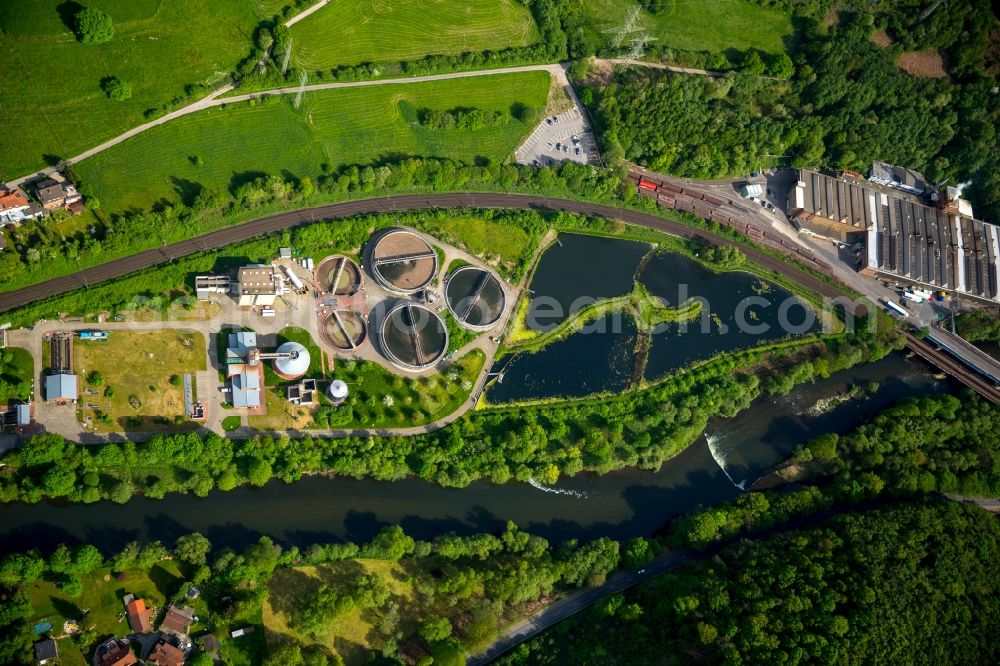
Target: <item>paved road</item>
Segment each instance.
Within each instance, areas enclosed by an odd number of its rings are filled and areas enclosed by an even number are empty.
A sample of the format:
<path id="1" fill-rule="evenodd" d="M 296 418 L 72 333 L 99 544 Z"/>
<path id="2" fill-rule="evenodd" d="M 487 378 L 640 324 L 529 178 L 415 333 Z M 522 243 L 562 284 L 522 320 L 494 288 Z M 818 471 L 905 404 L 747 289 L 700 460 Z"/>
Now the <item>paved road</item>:
<path id="1" fill-rule="evenodd" d="M 299 87 L 286 87 L 225 97 L 221 97 L 235 88 L 234 84 L 229 84 L 203 98 L 154 120 L 131 129 L 80 154 L 68 159 L 75 164 L 125 141 L 145 131 L 180 117 L 217 106 L 277 95 L 299 93 Z M 534 71 L 547 71 L 562 85 L 568 85 L 565 67 L 558 63 L 554 63 L 464 72 L 459 72 L 403 78 L 312 84 L 304 87 L 305 92 L 321 90 L 419 83 L 423 82 L 465 78 Z M 48 167 L 7 182 L 11 186 L 20 186 L 26 181 L 50 175 L 55 171 L 55 167 Z"/>
<path id="2" fill-rule="evenodd" d="M 552 211 L 564 211 L 607 218 L 658 230 L 672 235 L 715 245 L 731 245 L 731 241 L 717 234 L 647 213 L 594 203 L 533 195 L 505 193 L 452 193 L 403 195 L 350 201 L 283 213 L 236 225 L 164 247 L 149 250 L 11 292 L 0 293 L 0 312 L 10 310 L 44 298 L 53 296 L 122 276 L 198 252 L 216 249 L 250 238 L 325 219 L 341 219 L 364 214 L 411 210 L 459 207 L 532 209 Z M 792 265 L 749 247 L 741 247 L 750 260 L 781 273 L 798 282 L 805 288 L 833 298 L 841 294 L 833 286 Z"/>

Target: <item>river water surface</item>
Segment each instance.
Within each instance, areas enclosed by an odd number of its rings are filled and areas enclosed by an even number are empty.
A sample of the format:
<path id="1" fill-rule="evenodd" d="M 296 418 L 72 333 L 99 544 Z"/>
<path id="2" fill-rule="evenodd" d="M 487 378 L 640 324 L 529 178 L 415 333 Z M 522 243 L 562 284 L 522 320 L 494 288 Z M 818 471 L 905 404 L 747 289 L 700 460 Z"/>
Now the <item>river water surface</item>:
<path id="1" fill-rule="evenodd" d="M 242 547 L 265 533 L 285 544 L 305 546 L 318 541 L 369 540 L 383 525 L 399 523 L 414 537 L 428 539 L 446 531 L 470 533 L 500 529 L 508 520 L 552 540 L 606 536 L 621 538 L 651 534 L 672 517 L 697 507 L 730 500 L 742 491 L 735 484 L 754 477 L 786 457 L 796 443 L 826 431 L 845 432 L 883 408 L 906 396 L 955 389 L 951 382 L 935 380 L 927 366 L 895 354 L 876 363 L 835 374 L 831 378 L 804 385 L 785 398 L 760 397 L 734 419 L 713 419 L 707 428 L 708 438 L 702 437 L 656 472 L 631 469 L 604 475 L 581 474 L 562 481 L 553 488 L 516 482 L 503 485 L 477 482 L 464 489 L 445 489 L 417 479 L 392 482 L 313 477 L 288 485 L 275 481 L 260 489 L 243 488 L 229 492 L 213 492 L 206 498 L 172 494 L 161 500 L 136 499 L 124 505 L 102 502 L 90 505 L 0 504 L 0 552 L 35 547 L 47 552 L 60 543 L 90 542 L 112 552 L 131 540 L 172 542 L 178 536 L 195 530 L 203 533 L 217 546 Z M 849 385 L 873 381 L 881 383 L 877 393 L 816 416 L 809 413 L 820 401 L 843 393 Z"/>

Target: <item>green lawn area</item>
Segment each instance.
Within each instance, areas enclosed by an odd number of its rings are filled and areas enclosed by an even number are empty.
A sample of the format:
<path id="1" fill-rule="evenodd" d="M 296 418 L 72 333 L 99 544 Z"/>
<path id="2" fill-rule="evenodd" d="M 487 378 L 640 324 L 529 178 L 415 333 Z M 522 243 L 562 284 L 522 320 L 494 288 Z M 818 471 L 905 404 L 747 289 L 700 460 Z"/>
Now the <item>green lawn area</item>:
<path id="1" fill-rule="evenodd" d="M 669 9 L 656 16 L 643 10 L 639 24 L 658 40 L 655 44 L 683 50 L 719 52 L 729 49 L 745 50 L 753 47 L 769 53 L 778 53 L 785 50 L 783 39 L 792 34 L 791 16 L 777 10 L 763 7 L 747 0 L 671 0 Z M 605 43 L 609 43 L 611 35 L 605 32 L 621 26 L 630 9 L 637 3 L 633 0 L 588 0 L 582 5 L 591 30 L 600 34 Z"/>
<path id="2" fill-rule="evenodd" d="M 413 61 L 429 54 L 456 54 L 528 45 L 537 42 L 540 38 L 530 11 L 516 0 L 468 0 L 461 2 L 442 0 L 337 0 L 291 27 L 295 61 L 308 71 L 367 62 Z"/>
<path id="3" fill-rule="evenodd" d="M 182 382 L 171 383 L 171 377 L 206 369 L 206 342 L 203 334 L 188 330 L 161 330 L 141 332 L 112 331 L 106 341 L 74 341 L 74 366 L 80 379 L 81 407 L 86 415 L 93 416 L 99 430 L 151 429 L 161 425 L 176 430 L 175 417 L 185 421 L 183 387 Z M 91 386 L 87 381 L 92 372 L 99 372 L 103 381 Z M 98 412 L 106 413 L 111 421 L 102 423 L 96 416 Z M 98 404 L 99 410 L 85 408 L 86 403 Z"/>
<path id="4" fill-rule="evenodd" d="M 334 376 L 346 382 L 351 392 L 347 404 L 353 411 L 353 421 L 335 427 L 409 427 L 432 422 L 455 411 L 467 400 L 471 389 L 486 359 L 480 350 L 475 350 L 453 362 L 451 367 L 432 375 L 415 378 L 406 377 L 393 373 L 377 363 L 361 361 L 337 361 Z M 391 398 L 391 404 L 386 404 L 386 397 Z"/>
<path id="5" fill-rule="evenodd" d="M 498 269 L 506 278 L 519 277 L 532 257 L 538 238 L 519 226 L 490 220 L 482 217 L 446 215 L 439 217 L 428 217 L 423 226 L 427 232 L 452 244 L 479 258 L 492 267 Z M 449 273 L 458 266 L 448 268 Z"/>
<path id="6" fill-rule="evenodd" d="M 128 570 L 124 580 L 117 580 L 108 568 L 102 568 L 81 577 L 84 593 L 78 598 L 67 597 L 52 583 L 41 580 L 32 583 L 29 594 L 32 611 L 29 619 L 32 624 L 47 620 L 53 624 L 52 635 L 60 635 L 64 620 L 77 620 L 81 629 L 94 628 L 99 639 L 112 635 L 123 637 L 130 633 L 127 620 L 118 621 L 118 615 L 124 611 L 122 599 L 127 592 L 145 600 L 147 608 L 165 609 L 167 601 L 179 592 L 183 580 L 175 561 L 161 561 L 148 571 Z M 79 646 L 76 641 L 68 638 L 59 641 L 60 666 L 72 666 L 90 664 L 88 657 L 92 646 Z M 90 609 L 84 616 L 83 609 Z"/>
<path id="7" fill-rule="evenodd" d="M 10 347 L 5 349 L 0 349 L 0 409 L 6 408 L 8 401 L 15 399 L 26 400 L 29 396 L 31 385 L 31 381 L 34 375 L 33 361 L 29 351 L 21 348 Z"/>
<path id="8" fill-rule="evenodd" d="M 315 177 L 324 165 L 362 164 L 399 155 L 454 158 L 470 161 L 478 157 L 504 161 L 533 128 L 512 117 L 508 124 L 475 130 L 439 130 L 420 127 L 417 118 L 419 108 L 446 110 L 461 106 L 508 112 L 516 102 L 542 110 L 551 84 L 546 71 L 514 74 L 397 85 L 308 92 L 299 110 L 293 109 L 289 98 L 273 98 L 260 104 L 238 103 L 190 115 L 152 129 L 79 164 L 77 168 L 86 189 L 101 200 L 103 208 L 111 212 L 148 207 L 156 201 L 191 198 L 202 186 L 222 192 L 264 173 Z"/>
<path id="9" fill-rule="evenodd" d="M 13 4 L 0 14 L 0 69 L 3 73 L 3 92 L 0 99 L 0 180 L 21 176 L 46 165 L 52 157 L 71 157 L 145 121 L 145 111 L 184 96 L 186 85 L 220 81 L 250 52 L 252 31 L 260 19 L 253 3 L 246 0 L 86 0 L 83 4 L 103 10 L 114 20 L 114 39 L 98 46 L 79 43 L 61 14 L 74 3 L 57 0 L 32 0 Z M 132 85 L 132 99 L 120 102 L 110 101 L 100 87 L 102 78 L 116 76 Z"/>
<path id="10" fill-rule="evenodd" d="M 241 416 L 228 416 L 223 419 L 221 424 L 224 431 L 229 432 L 233 431 L 240 427 L 241 423 Z"/>

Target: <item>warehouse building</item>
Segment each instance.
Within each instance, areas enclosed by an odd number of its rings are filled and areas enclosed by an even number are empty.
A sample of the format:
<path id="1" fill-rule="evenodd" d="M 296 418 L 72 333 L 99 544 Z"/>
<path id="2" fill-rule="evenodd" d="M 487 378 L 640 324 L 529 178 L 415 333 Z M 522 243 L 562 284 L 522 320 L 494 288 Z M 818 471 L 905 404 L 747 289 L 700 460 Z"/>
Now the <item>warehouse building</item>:
<path id="1" fill-rule="evenodd" d="M 1000 302 L 997 279 L 1000 268 L 1000 236 L 996 227 L 973 218 L 970 204 L 959 198 L 954 187 L 940 192 L 928 187 L 919 174 L 880 171 L 873 164 L 872 175 L 866 180 L 856 174 L 844 173 L 837 176 L 801 169 L 796 186 L 789 192 L 787 212 L 797 228 L 843 243 L 864 242 L 859 269 L 862 274 L 886 278 L 902 283 L 958 292 L 983 301 Z"/>

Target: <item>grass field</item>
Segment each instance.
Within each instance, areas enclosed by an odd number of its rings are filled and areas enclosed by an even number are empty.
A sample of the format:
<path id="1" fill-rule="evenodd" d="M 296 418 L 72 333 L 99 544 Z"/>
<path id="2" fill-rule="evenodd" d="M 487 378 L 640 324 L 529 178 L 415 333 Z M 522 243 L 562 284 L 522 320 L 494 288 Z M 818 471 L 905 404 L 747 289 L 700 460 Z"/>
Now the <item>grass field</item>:
<path id="1" fill-rule="evenodd" d="M 14 399 L 26 400 L 30 391 L 30 383 L 34 375 L 33 361 L 29 351 L 21 348 L 10 347 L 0 350 L 0 409 L 5 409 L 9 401 Z"/>
<path id="2" fill-rule="evenodd" d="M 514 74 L 410 84 L 309 92 L 298 110 L 293 109 L 288 99 L 276 99 L 253 106 L 243 102 L 190 115 L 153 129 L 80 163 L 77 168 L 86 188 L 99 197 L 105 210 L 116 213 L 130 208 L 145 208 L 160 200 L 178 200 L 193 196 L 203 186 L 222 192 L 264 173 L 316 177 L 324 163 L 336 165 L 366 163 L 399 155 L 454 158 L 470 161 L 478 157 L 504 161 L 533 128 L 513 118 L 505 125 L 473 130 L 437 130 L 420 127 L 416 115 L 420 108 L 446 110 L 460 106 L 507 112 L 517 102 L 542 110 L 549 87 L 549 74 L 543 71 Z"/>
<path id="3" fill-rule="evenodd" d="M 375 639 L 380 611 L 356 607 L 335 618 L 327 630 L 315 638 L 301 633 L 293 627 L 295 608 L 323 583 L 337 590 L 349 590 L 353 580 L 364 574 L 376 574 L 386 581 L 393 601 L 399 604 L 405 618 L 399 629 L 409 634 L 414 628 L 413 614 L 420 611 L 411 576 L 399 562 L 360 559 L 319 566 L 308 566 L 276 570 L 269 584 L 269 593 L 264 605 L 263 616 L 265 628 L 270 644 L 280 637 L 292 636 L 305 645 L 316 643 L 326 647 L 343 657 L 346 664 L 361 664 L 365 662 L 371 650 L 381 648 L 381 641 Z"/>
<path id="4" fill-rule="evenodd" d="M 29 618 L 31 625 L 47 619 L 53 626 L 52 635 L 60 635 L 64 620 L 77 620 L 81 629 L 94 627 L 99 639 L 111 635 L 123 637 L 131 633 L 126 619 L 117 620 L 124 609 L 122 598 L 127 592 L 145 600 L 147 608 L 164 608 L 167 601 L 179 592 L 183 579 L 174 561 L 162 561 L 148 571 L 128 570 L 124 580 L 117 580 L 106 567 L 80 577 L 83 583 L 83 594 L 78 598 L 67 597 L 52 583 L 41 580 L 32 583 L 29 594 L 32 612 Z M 66 638 L 59 641 L 59 665 L 64 666 L 85 666 L 91 663 L 86 657 L 83 648 L 74 640 Z M 85 616 L 82 609 L 90 609 Z"/>
<path id="5" fill-rule="evenodd" d="M 112 331 L 106 341 L 76 341 L 74 348 L 74 365 L 80 379 L 81 395 L 80 402 L 85 414 L 93 416 L 96 411 L 85 407 L 87 403 L 95 404 L 110 417 L 111 423 L 102 423 L 95 418 L 98 430 L 155 429 L 158 425 L 176 429 L 175 418 L 184 416 L 183 385 L 170 383 L 170 377 L 206 369 L 206 343 L 203 335 L 193 331 L 162 330 L 144 332 Z M 95 370 L 104 378 L 101 386 L 88 386 L 86 379 Z M 113 388 L 113 395 L 107 396 L 108 387 Z M 138 408 L 133 405 L 137 398 Z"/>
<path id="6" fill-rule="evenodd" d="M 643 11 L 639 24 L 658 40 L 655 45 L 693 51 L 721 52 L 730 49 L 744 50 L 754 48 L 770 53 L 778 53 L 785 50 L 783 39 L 792 34 L 791 16 L 777 10 L 766 8 L 746 0 L 671 0 L 670 7 L 660 15 L 654 15 Z M 591 30 L 600 34 L 604 43 L 609 43 L 611 35 L 605 32 L 621 26 L 629 11 L 637 3 L 633 0 L 588 0 L 582 4 Z"/>
<path id="7" fill-rule="evenodd" d="M 427 232 L 448 242 L 483 260 L 487 264 L 497 269 L 507 278 L 517 277 L 531 258 L 537 240 L 522 228 L 511 224 L 505 224 L 480 217 L 447 215 L 439 218 L 428 218 L 424 225 Z M 449 267 L 449 273 L 458 267 Z"/>
<path id="8" fill-rule="evenodd" d="M 221 81 L 250 50 L 252 32 L 259 19 L 253 3 L 241 0 L 86 0 L 84 5 L 100 8 L 113 18 L 116 33 L 109 43 L 88 46 L 77 41 L 71 30 L 72 19 L 62 15 L 74 3 L 61 0 L 34 0 L 17 4 L 0 13 L 0 68 L 3 91 L 0 102 L 0 180 L 21 176 L 46 165 L 54 157 L 71 157 L 144 121 L 144 112 L 184 95 L 186 85 Z M 116 76 L 132 85 L 132 98 L 123 102 L 110 101 L 99 86 L 103 77 Z"/>
<path id="9" fill-rule="evenodd" d="M 540 38 L 529 9 L 514 0 L 468 0 L 461 2 L 442 0 L 337 0 L 291 27 L 295 61 L 308 71 L 367 62 L 414 61 L 428 54 L 456 54 L 528 45 L 537 42 Z"/>

